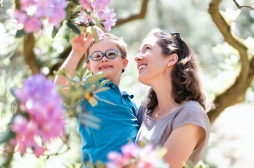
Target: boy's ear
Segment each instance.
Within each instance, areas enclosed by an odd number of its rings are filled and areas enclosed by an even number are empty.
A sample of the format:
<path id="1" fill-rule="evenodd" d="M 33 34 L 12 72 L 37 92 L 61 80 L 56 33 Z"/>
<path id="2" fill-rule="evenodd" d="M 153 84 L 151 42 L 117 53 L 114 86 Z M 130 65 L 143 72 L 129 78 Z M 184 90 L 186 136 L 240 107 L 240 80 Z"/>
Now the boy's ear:
<path id="1" fill-rule="evenodd" d="M 167 63 L 168 63 L 167 66 L 170 67 L 176 64 L 174 63 L 177 63 L 178 59 L 178 55 L 174 53 L 175 54 L 170 55 Z"/>
<path id="2" fill-rule="evenodd" d="M 87 70 L 92 73 L 89 63 L 87 63 L 86 62 L 85 67 L 87 67 Z"/>
<path id="3" fill-rule="evenodd" d="M 127 67 L 128 63 L 129 62 L 127 58 L 123 59 L 123 69 L 125 69 Z"/>

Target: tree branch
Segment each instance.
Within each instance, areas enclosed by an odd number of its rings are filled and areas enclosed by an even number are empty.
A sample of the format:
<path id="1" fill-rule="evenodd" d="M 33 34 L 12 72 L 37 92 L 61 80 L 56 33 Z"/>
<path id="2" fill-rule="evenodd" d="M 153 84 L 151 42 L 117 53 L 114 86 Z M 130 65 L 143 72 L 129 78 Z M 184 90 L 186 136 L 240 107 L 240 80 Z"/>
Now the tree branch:
<path id="1" fill-rule="evenodd" d="M 253 10 L 254 10 L 254 8 L 253 8 L 249 6 L 241 6 L 235 1 L 237 0 L 233 0 L 238 9 L 240 9 L 244 7 L 249 8 Z"/>
<path id="2" fill-rule="evenodd" d="M 32 70 L 33 74 L 41 72 L 40 71 L 40 66 L 37 61 L 36 58 L 35 53 L 34 55 L 33 49 L 35 44 L 35 40 L 33 34 L 34 33 L 29 33 L 31 34 L 27 34 L 24 38 L 24 44 L 23 42 L 24 48 L 24 57 L 27 64 L 27 66 L 28 64 L 31 70 Z"/>
<path id="3" fill-rule="evenodd" d="M 115 26 L 119 26 L 123 24 L 137 19 L 141 19 L 145 17 L 147 11 L 148 1 L 150 0 L 143 0 L 143 1 L 140 12 L 138 13 L 140 14 L 134 14 L 129 16 L 129 17 L 121 19 L 118 19 Z"/>
<path id="4" fill-rule="evenodd" d="M 239 74 L 234 84 L 228 88 L 225 92 L 221 94 L 216 97 L 214 102 L 219 106 L 216 110 L 213 110 L 208 113 L 210 120 L 212 124 L 216 118 L 222 113 L 224 109 L 228 107 L 241 102 L 244 101 L 245 97 L 245 93 L 247 89 L 250 85 L 251 79 L 250 69 L 251 65 L 248 59 L 248 51 L 247 53 L 248 48 L 247 47 L 242 40 L 232 34 L 231 27 L 225 20 L 219 11 L 219 5 L 221 1 L 222 0 L 212 0 L 212 1 L 209 5 L 209 12 L 214 22 L 222 34 L 226 42 L 233 47 L 239 52 L 241 60 L 241 69 Z"/>

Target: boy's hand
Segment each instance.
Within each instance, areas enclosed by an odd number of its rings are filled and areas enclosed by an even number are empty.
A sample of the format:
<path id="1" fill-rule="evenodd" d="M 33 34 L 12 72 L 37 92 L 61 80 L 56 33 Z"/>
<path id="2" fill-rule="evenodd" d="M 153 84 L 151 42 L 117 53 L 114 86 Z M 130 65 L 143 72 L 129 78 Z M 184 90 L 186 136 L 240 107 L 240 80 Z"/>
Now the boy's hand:
<path id="1" fill-rule="evenodd" d="M 84 34 L 83 32 L 81 35 L 73 39 L 71 39 L 71 43 L 73 51 L 75 51 L 81 53 L 83 55 L 86 51 L 89 45 L 92 38 L 92 34 L 90 32 L 87 37 L 87 39 Z"/>

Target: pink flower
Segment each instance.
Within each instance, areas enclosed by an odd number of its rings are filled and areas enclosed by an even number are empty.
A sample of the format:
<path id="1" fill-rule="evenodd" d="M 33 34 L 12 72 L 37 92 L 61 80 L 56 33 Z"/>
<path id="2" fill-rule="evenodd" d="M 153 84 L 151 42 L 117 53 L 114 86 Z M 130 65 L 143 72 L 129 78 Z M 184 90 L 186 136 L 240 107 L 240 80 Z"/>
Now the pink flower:
<path id="1" fill-rule="evenodd" d="M 111 10 L 107 7 L 104 9 L 102 9 L 98 10 L 97 15 L 98 19 L 102 19 L 107 20 L 108 18 L 108 20 L 112 19 L 117 15 L 114 13 L 114 9 L 111 9 Z"/>
<path id="2" fill-rule="evenodd" d="M 27 119 L 20 115 L 17 115 L 14 120 L 14 124 L 12 126 L 12 131 L 18 133 L 17 135 L 21 137 L 25 135 L 26 133 L 27 128 L 28 124 L 28 123 Z"/>
<path id="3" fill-rule="evenodd" d="M 64 128 L 65 122 L 63 118 L 62 109 L 61 105 L 62 101 L 58 94 L 56 86 L 54 85 L 52 81 L 47 79 L 43 74 L 37 74 L 28 79 L 24 80 L 24 84 L 22 89 L 15 90 L 15 94 L 19 99 L 21 108 L 26 111 L 29 116 L 29 120 L 19 115 L 15 117 L 12 129 L 16 134 L 15 140 L 12 140 L 12 144 L 19 144 L 19 150 L 23 153 L 25 152 L 27 147 L 32 147 L 37 158 L 44 153 L 47 149 L 39 146 L 35 141 L 34 137 L 38 136 L 43 140 L 44 144 L 51 141 L 51 139 L 56 138 L 60 136 L 64 133 Z"/>
<path id="4" fill-rule="evenodd" d="M 24 13 L 17 10 L 15 10 L 13 16 L 14 14 L 14 18 L 17 19 L 18 24 L 17 25 L 17 29 L 20 30 L 24 28 L 24 22 L 25 24 L 28 19 L 28 16 Z"/>
<path id="5" fill-rule="evenodd" d="M 79 14 L 79 15 L 82 19 L 83 22 L 86 26 L 89 22 L 89 18 L 92 17 L 86 13 L 87 12 L 81 11 Z"/>
<path id="6" fill-rule="evenodd" d="M 98 36 L 98 37 L 100 41 L 103 37 L 104 32 L 98 27 L 94 26 L 95 30 L 96 29 Z"/>
<path id="7" fill-rule="evenodd" d="M 116 24 L 116 20 L 118 19 L 107 19 L 107 20 L 103 22 L 103 26 L 104 25 L 106 31 L 109 32 L 111 31 L 111 27 L 115 25 Z"/>
<path id="8" fill-rule="evenodd" d="M 127 158 L 126 158 L 119 153 L 117 152 L 111 151 L 113 152 L 109 152 L 107 155 L 107 159 L 114 163 L 114 165 L 120 167 L 124 165 L 127 165 L 129 163 L 129 159 Z"/>
<path id="9" fill-rule="evenodd" d="M 41 155 L 44 155 L 45 151 L 49 150 L 48 149 L 41 147 L 37 145 L 35 146 L 34 147 L 34 154 L 37 158 Z"/>
<path id="10" fill-rule="evenodd" d="M 48 18 L 50 23 L 55 24 L 55 27 L 60 27 L 62 21 L 66 18 L 66 14 L 65 9 L 68 5 L 66 0 L 20 0 L 21 6 L 21 11 L 14 12 L 14 16 L 18 21 L 18 29 L 24 29 L 28 33 L 32 32 L 33 30 L 38 31 L 42 24 L 41 19 Z M 29 14 L 27 14 L 27 10 L 31 8 L 32 10 L 31 6 L 36 9 L 35 12 L 33 12 Z"/>
<path id="11" fill-rule="evenodd" d="M 103 9 L 107 7 L 108 6 L 109 6 L 111 0 L 96 0 L 90 5 L 95 9 Z"/>
<path id="12" fill-rule="evenodd" d="M 52 10 L 52 5 L 54 5 L 51 1 L 47 0 L 41 0 L 36 3 L 37 9 L 35 14 L 33 15 L 37 18 L 40 18 L 46 16 L 46 17 L 50 17 L 54 15 L 54 12 Z"/>
<path id="13" fill-rule="evenodd" d="M 116 163 L 111 162 L 107 162 L 106 164 L 106 168 L 123 168 L 123 166 L 115 164 Z"/>
<path id="14" fill-rule="evenodd" d="M 33 17 L 30 18 L 25 22 L 24 27 L 25 32 L 30 33 L 34 31 L 38 31 L 42 25 L 42 24 L 41 20 L 37 19 Z"/>
<path id="15" fill-rule="evenodd" d="M 57 12 L 58 13 L 49 18 L 49 22 L 50 24 L 54 24 L 56 28 L 59 28 L 61 26 L 60 22 L 66 18 L 66 12 L 61 10 L 60 10 Z"/>
<path id="16" fill-rule="evenodd" d="M 20 0 L 21 7 L 21 11 L 26 11 L 27 8 L 29 8 L 29 6 L 35 4 L 35 0 Z"/>
<path id="17" fill-rule="evenodd" d="M 123 152 L 124 157 L 129 158 L 137 157 L 139 150 L 140 150 L 137 144 L 133 143 L 129 143 L 127 144 L 122 146 L 121 148 L 122 154 Z"/>
<path id="18" fill-rule="evenodd" d="M 81 6 L 88 12 L 92 11 L 91 10 L 91 0 L 79 0 Z"/>
<path id="19" fill-rule="evenodd" d="M 141 168 L 151 168 L 156 167 L 157 161 L 158 163 L 157 153 L 154 149 L 153 151 L 153 146 L 150 144 L 147 145 L 143 148 L 141 148 L 138 155 L 139 155 L 138 167 Z"/>

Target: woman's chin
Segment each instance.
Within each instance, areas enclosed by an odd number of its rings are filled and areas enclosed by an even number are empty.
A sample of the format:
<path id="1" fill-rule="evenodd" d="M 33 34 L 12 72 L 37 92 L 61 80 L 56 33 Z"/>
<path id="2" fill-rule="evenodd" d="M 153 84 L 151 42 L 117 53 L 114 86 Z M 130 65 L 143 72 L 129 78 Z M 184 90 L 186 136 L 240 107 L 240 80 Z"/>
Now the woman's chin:
<path id="1" fill-rule="evenodd" d="M 144 77 L 146 76 L 140 75 L 139 75 L 138 79 L 140 83 L 147 85 L 149 85 L 148 82 L 148 80 Z"/>

